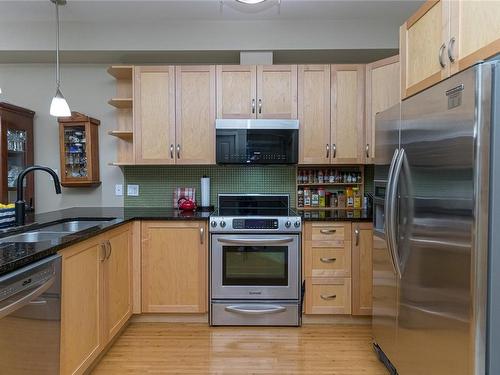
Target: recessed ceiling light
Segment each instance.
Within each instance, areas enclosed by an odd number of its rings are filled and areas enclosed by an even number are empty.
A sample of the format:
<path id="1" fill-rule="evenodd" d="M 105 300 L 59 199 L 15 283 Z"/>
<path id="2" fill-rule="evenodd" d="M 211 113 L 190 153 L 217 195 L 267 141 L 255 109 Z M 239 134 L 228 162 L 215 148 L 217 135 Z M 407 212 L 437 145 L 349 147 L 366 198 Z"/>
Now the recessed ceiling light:
<path id="1" fill-rule="evenodd" d="M 267 0 L 235 0 L 241 3 L 248 4 L 258 4 L 263 2 Z"/>

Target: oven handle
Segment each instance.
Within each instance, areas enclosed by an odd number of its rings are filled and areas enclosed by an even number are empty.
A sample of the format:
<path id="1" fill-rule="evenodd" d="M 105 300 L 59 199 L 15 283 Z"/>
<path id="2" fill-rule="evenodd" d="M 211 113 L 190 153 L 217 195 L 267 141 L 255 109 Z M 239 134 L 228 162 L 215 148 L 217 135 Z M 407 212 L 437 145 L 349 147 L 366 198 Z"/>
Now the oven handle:
<path id="1" fill-rule="evenodd" d="M 221 237 L 223 238 L 218 238 L 218 242 L 227 244 L 246 245 L 269 245 L 284 244 L 289 243 L 294 241 L 294 237 L 285 237 L 269 239 L 239 238 L 229 238 Z"/>
<path id="2" fill-rule="evenodd" d="M 233 305 L 225 307 L 225 310 L 229 312 L 238 313 L 248 315 L 260 315 L 267 314 L 278 313 L 286 311 L 286 307 L 275 305 L 255 305 L 254 309 L 252 305 Z"/>

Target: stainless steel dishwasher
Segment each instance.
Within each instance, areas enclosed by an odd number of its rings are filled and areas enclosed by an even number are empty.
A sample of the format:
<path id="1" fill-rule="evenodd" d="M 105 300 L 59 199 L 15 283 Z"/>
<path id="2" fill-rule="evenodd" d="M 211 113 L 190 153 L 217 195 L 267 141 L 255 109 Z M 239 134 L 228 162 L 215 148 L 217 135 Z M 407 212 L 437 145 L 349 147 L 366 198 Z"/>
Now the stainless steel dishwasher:
<path id="1" fill-rule="evenodd" d="M 30 374 L 47 375 L 59 374 L 60 333 L 61 311 L 61 259 L 58 254 L 29 265 L 0 277 L 0 353 L 1 373 L 12 375 L 26 375 Z"/>

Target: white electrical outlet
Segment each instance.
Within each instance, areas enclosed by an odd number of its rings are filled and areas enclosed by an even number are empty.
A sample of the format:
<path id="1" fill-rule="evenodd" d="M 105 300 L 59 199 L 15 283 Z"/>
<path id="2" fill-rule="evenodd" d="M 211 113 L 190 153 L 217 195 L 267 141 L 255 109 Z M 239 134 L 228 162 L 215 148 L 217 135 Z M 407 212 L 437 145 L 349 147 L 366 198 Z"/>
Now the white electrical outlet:
<path id="1" fill-rule="evenodd" d="M 115 184 L 115 195 L 118 196 L 122 196 L 123 194 L 123 185 L 121 184 Z"/>
<path id="2" fill-rule="evenodd" d="M 127 195 L 130 196 L 139 196 L 139 185 L 127 185 Z"/>

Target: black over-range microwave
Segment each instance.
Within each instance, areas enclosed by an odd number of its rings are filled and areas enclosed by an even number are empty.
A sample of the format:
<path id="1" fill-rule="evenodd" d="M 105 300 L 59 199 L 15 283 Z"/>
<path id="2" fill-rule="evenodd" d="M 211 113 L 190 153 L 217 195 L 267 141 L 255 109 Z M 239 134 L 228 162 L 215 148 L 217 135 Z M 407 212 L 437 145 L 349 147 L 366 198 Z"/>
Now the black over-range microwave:
<path id="1" fill-rule="evenodd" d="M 219 164 L 297 164 L 298 160 L 298 138 L 299 120 L 263 119 L 220 119 L 216 121 L 216 162 Z"/>

